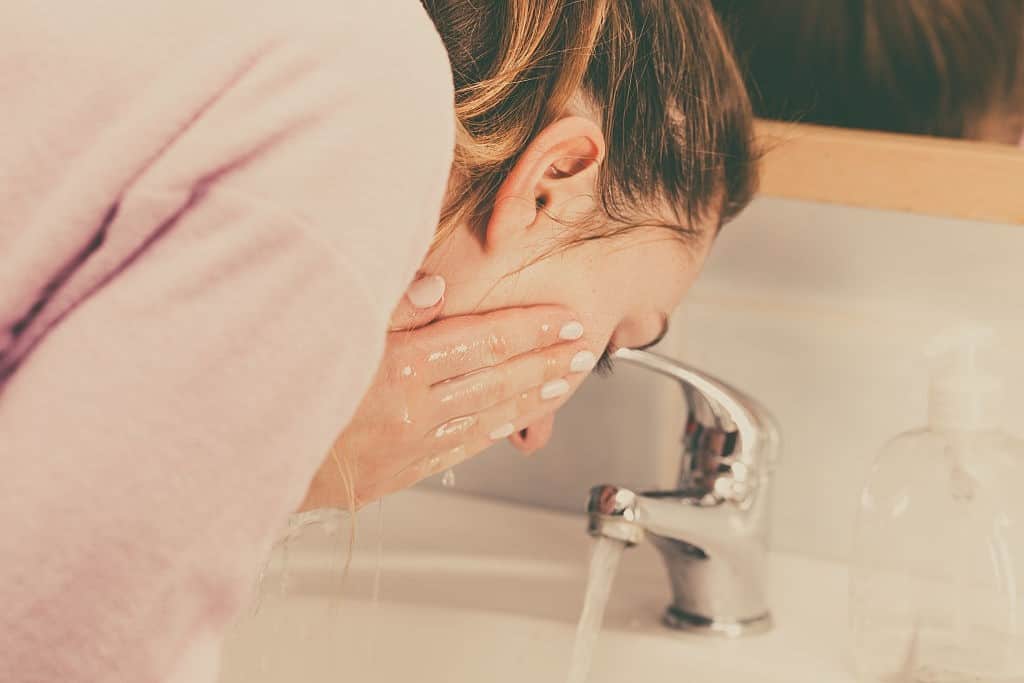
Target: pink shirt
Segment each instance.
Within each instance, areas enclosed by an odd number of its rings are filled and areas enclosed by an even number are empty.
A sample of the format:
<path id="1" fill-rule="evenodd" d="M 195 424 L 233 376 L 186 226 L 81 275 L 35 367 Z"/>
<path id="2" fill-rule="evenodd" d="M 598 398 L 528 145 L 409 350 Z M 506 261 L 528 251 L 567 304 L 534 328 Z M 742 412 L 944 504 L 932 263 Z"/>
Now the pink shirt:
<path id="1" fill-rule="evenodd" d="M 443 45 L 418 0 L 254 2 L 250 0 L 103 0 L 67 3 L 5 0 L 0 9 L 0 502 L 0 682 L 211 682 L 223 631 L 246 597 L 270 543 L 368 386 L 382 352 L 387 317 L 424 256 L 435 227 L 451 161 L 454 133 L 451 75 Z"/>

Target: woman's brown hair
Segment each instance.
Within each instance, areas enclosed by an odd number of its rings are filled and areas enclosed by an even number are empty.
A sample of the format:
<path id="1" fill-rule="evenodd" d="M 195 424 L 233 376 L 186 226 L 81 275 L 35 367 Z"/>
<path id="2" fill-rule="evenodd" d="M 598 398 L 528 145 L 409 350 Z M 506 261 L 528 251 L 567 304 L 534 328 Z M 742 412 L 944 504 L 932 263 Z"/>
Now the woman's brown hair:
<path id="1" fill-rule="evenodd" d="M 740 72 L 708 0 L 422 0 L 447 46 L 456 86 L 457 147 L 448 204 L 442 217 L 438 240 L 455 224 L 466 223 L 479 231 L 485 225 L 501 183 L 533 136 L 565 113 L 579 96 L 599 114 L 608 152 L 599 175 L 600 200 L 606 214 L 622 228 L 639 222 L 649 223 L 661 201 L 675 206 L 677 222 L 670 226 L 688 235 L 703 218 L 729 219 L 748 203 L 757 185 L 751 111 Z M 575 235 L 578 240 L 607 236 L 610 232 L 603 220 L 600 229 Z"/>
<path id="2" fill-rule="evenodd" d="M 740 54 L 757 114 L 769 118 L 806 121 L 828 125 L 948 137 L 995 138 L 1016 143 L 1024 126 L 1024 0 L 713 0 Z M 992 133 L 993 118 L 998 129 Z"/>

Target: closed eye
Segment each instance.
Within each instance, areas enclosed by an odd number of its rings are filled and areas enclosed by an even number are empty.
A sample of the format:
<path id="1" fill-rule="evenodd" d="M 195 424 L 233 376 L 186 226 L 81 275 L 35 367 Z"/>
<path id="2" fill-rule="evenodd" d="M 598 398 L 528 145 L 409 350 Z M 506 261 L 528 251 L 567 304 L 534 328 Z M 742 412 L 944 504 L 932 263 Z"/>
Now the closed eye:
<path id="1" fill-rule="evenodd" d="M 615 350 L 612 345 L 608 345 L 600 357 L 595 367 L 594 372 L 600 376 L 610 376 L 614 371 L 614 363 L 612 356 Z"/>

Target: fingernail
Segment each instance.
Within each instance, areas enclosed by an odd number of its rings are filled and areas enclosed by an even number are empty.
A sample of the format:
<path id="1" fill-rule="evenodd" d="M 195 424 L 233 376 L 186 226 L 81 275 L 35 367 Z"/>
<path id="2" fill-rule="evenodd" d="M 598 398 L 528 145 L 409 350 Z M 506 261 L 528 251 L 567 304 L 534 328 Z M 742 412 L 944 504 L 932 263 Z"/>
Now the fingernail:
<path id="1" fill-rule="evenodd" d="M 570 370 L 577 373 L 588 372 L 596 365 L 596 358 L 594 354 L 586 349 L 575 354 L 571 360 L 570 365 Z"/>
<path id="2" fill-rule="evenodd" d="M 556 398 L 565 395 L 569 390 L 569 383 L 564 379 L 557 379 L 546 383 L 542 386 L 540 392 L 541 398 L 546 400 Z"/>
<path id="3" fill-rule="evenodd" d="M 410 301 L 415 307 L 423 309 L 434 307 L 440 301 L 444 294 L 446 287 L 446 283 L 444 278 L 438 275 L 424 277 L 419 279 L 410 285 L 407 291 L 407 296 Z"/>
<path id="4" fill-rule="evenodd" d="M 559 338 L 565 340 L 576 340 L 583 336 L 583 328 L 582 324 L 576 321 L 572 321 L 562 326 L 559 333 Z"/>
<path id="5" fill-rule="evenodd" d="M 489 438 L 496 441 L 504 439 L 510 436 L 514 433 L 515 429 L 514 425 L 510 423 L 505 423 L 489 433 Z"/>

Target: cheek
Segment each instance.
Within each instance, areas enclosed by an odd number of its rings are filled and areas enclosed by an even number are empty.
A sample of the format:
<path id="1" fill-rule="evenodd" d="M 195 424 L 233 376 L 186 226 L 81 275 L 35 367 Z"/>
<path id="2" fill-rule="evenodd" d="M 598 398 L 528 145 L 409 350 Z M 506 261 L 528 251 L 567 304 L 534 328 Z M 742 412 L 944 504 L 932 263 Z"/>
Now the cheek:
<path id="1" fill-rule="evenodd" d="M 628 307 L 630 268 L 614 259 L 602 258 L 602 254 L 583 245 L 553 256 L 525 270 L 517 277 L 513 276 L 507 283 L 509 293 L 519 304 L 552 303 L 564 305 L 579 315 L 590 339 L 606 338 Z"/>
<path id="2" fill-rule="evenodd" d="M 692 267 L 687 261 L 671 253 L 675 250 L 650 248 L 639 248 L 630 257 L 608 265 L 603 269 L 605 300 L 623 314 L 636 313 L 640 311 L 666 311 L 674 308 L 682 292 L 686 290 L 692 281 L 691 271 Z"/>
<path id="3" fill-rule="evenodd" d="M 580 314 L 587 329 L 588 337 L 603 348 L 623 318 L 628 315 L 637 292 L 634 288 L 635 269 L 613 259 L 592 258 L 587 260 L 566 283 L 572 290 L 567 293 L 572 307 Z"/>
<path id="4" fill-rule="evenodd" d="M 538 298 L 563 303 L 579 314 L 592 344 L 604 346 L 623 322 L 639 314 L 674 310 L 698 274 L 706 252 L 695 254 L 676 241 L 662 239 L 634 245 L 597 244 L 581 246 L 538 266 Z"/>
<path id="5" fill-rule="evenodd" d="M 671 312 L 678 306 L 698 276 L 708 253 L 707 249 L 692 251 L 677 242 L 672 244 L 666 244 L 663 248 L 649 250 L 644 261 L 645 268 L 638 268 L 638 287 L 643 287 L 644 293 L 637 293 L 639 297 L 638 301 L 649 301 L 662 310 Z"/>
<path id="6" fill-rule="evenodd" d="M 564 305 L 577 314 L 585 328 L 588 345 L 596 352 L 600 352 L 623 321 L 640 313 L 674 310 L 696 276 L 705 254 L 693 254 L 675 240 L 649 239 L 635 242 L 596 241 L 583 244 L 552 256 L 500 281 L 481 302 L 482 307 L 529 305 L 544 303 Z"/>

